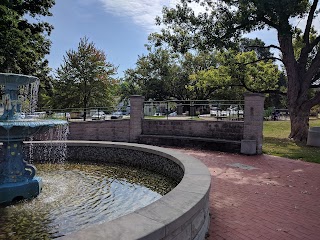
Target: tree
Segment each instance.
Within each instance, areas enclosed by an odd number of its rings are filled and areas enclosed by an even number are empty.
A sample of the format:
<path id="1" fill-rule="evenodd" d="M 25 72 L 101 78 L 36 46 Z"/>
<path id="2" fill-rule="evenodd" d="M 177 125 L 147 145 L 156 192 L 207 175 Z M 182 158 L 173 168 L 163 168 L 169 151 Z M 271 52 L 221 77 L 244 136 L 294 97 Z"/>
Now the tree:
<path id="1" fill-rule="evenodd" d="M 43 0 L 39 1 L 31 0 L 27 1 L 7 0 L 2 0 L 0 6 L 0 72 L 10 72 L 36 76 L 40 79 L 39 98 L 38 105 L 40 108 L 45 106 L 49 103 L 50 97 L 50 92 L 51 78 L 49 74 L 51 70 L 48 66 L 48 62 L 45 58 L 45 54 L 49 54 L 51 42 L 48 38 L 53 28 L 54 27 L 44 21 L 39 20 L 43 16 L 52 16 L 50 9 L 56 2 L 53 0 Z"/>
<path id="2" fill-rule="evenodd" d="M 232 50 L 218 52 L 216 56 L 216 65 L 212 66 L 208 69 L 199 71 L 189 77 L 194 83 L 189 86 L 198 93 L 201 90 L 211 89 L 210 93 L 216 96 L 218 94 L 225 99 L 239 99 L 242 94 L 246 91 L 268 93 L 273 92 L 278 90 L 278 85 L 277 85 L 280 74 L 280 72 L 275 64 L 270 61 L 264 62 L 266 61 L 257 62 L 257 53 L 253 51 L 247 52 L 237 52 Z"/>
<path id="3" fill-rule="evenodd" d="M 265 61 L 269 61 L 273 57 L 273 53 L 270 52 L 270 48 L 266 48 L 265 45 L 265 44 L 262 40 L 257 38 L 253 39 L 247 38 L 242 38 L 240 39 L 239 50 L 240 52 L 244 52 L 255 51 L 256 54 L 258 59 L 265 59 Z"/>
<path id="4" fill-rule="evenodd" d="M 55 0 L 43 0 L 39 1 L 31 0 L 26 1 L 10 0 L 2 0 L 0 6 L 0 72 L 10 72 L 37 75 L 41 75 L 42 70 L 47 67 L 48 62 L 44 59 L 46 54 L 49 54 L 50 46 L 51 42 L 47 38 L 50 34 L 53 27 L 46 22 L 38 20 L 42 16 L 51 16 L 50 8 L 55 4 Z"/>
<path id="5" fill-rule="evenodd" d="M 87 40 L 89 39 L 85 37 L 81 38 L 77 50 L 69 50 L 64 57 L 63 62 L 57 70 L 57 78 L 54 83 L 54 108 L 77 108 L 82 107 L 84 110 L 84 120 L 86 120 L 86 112 L 88 107 L 93 107 L 98 105 L 103 106 L 110 106 L 113 98 L 112 96 L 117 82 L 112 76 L 116 73 L 117 68 L 111 63 L 106 60 L 106 55 L 103 51 L 96 48 L 94 43 Z"/>
<path id="6" fill-rule="evenodd" d="M 171 53 L 168 49 L 157 48 L 153 49 L 149 46 L 148 48 L 149 52 L 147 55 L 139 56 L 135 69 L 128 69 L 125 73 L 124 81 L 122 85 L 122 90 L 126 95 L 138 93 L 144 95 L 146 99 L 161 100 L 172 98 L 185 99 L 186 91 L 185 85 L 188 80 L 188 76 L 184 77 L 179 64 L 179 55 Z"/>
<path id="7" fill-rule="evenodd" d="M 173 98 L 181 100 L 196 99 L 207 99 L 203 97 L 210 95 L 211 92 L 206 91 L 201 95 L 199 94 L 195 95 L 193 90 L 189 89 L 190 81 L 189 76 L 197 71 L 207 69 L 214 64 L 214 54 L 202 52 L 200 53 L 192 53 L 180 54 L 172 53 L 170 49 L 156 48 L 148 47 L 149 53 L 138 58 L 135 69 L 128 69 L 125 74 L 124 80 L 121 86 L 123 97 L 133 94 L 143 94 L 147 99 L 162 100 Z"/>
<path id="8" fill-rule="evenodd" d="M 146 99 L 162 100 L 169 97 L 170 86 L 168 84 L 168 79 L 171 78 L 171 73 L 170 73 L 173 62 L 173 58 L 168 51 L 162 49 L 158 49 L 154 52 L 150 51 L 148 55 L 139 56 L 136 65 L 136 69 L 130 69 L 125 72 L 125 78 L 127 83 L 131 83 L 130 86 L 138 86 L 140 93 L 144 95 Z"/>
<path id="9" fill-rule="evenodd" d="M 213 0 L 181 0 L 181 3 L 172 9 L 164 8 L 162 19 L 158 18 L 157 22 L 163 24 L 167 27 L 159 33 L 152 34 L 150 38 L 158 47 L 162 42 L 166 42 L 177 51 L 185 52 L 189 49 L 208 49 L 216 47 L 234 47 L 242 34 L 263 29 L 274 29 L 277 33 L 278 45 L 274 45 L 264 46 L 263 48 L 273 48 L 280 51 L 281 58 L 271 57 L 269 58 L 280 60 L 284 65 L 287 76 L 287 99 L 288 109 L 290 113 L 291 127 L 291 134 L 288 136 L 296 141 L 306 142 L 309 124 L 309 114 L 312 107 L 320 103 L 320 92 L 309 94 L 313 87 L 319 87 L 320 69 L 320 51 L 318 51 L 320 40 L 320 34 L 313 38 L 312 34 L 313 22 L 319 10 L 318 4 L 320 0 L 239 0 L 235 1 L 225 0 L 211 1 Z M 300 53 L 295 55 L 294 47 L 295 19 L 300 19 L 304 18 L 306 21 L 302 36 L 302 43 Z M 188 3 L 192 2 L 199 3 L 205 10 L 197 16 L 189 6 Z"/>

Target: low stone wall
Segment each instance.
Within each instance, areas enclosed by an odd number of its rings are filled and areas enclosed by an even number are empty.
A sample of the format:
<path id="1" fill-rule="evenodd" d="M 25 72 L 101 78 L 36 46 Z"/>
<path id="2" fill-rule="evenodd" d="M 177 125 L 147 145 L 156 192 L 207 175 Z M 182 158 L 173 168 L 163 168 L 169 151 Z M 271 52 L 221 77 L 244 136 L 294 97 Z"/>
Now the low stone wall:
<path id="1" fill-rule="evenodd" d="M 130 119 L 124 119 L 120 120 L 97 121 L 87 122 L 69 122 L 69 129 L 70 133 L 68 137 L 69 140 L 111 141 L 116 142 L 131 142 L 133 141 L 145 144 L 162 146 L 166 145 L 173 146 L 182 146 L 208 148 L 214 150 L 233 152 L 240 152 L 241 145 L 241 141 L 243 138 L 243 133 L 244 123 L 241 121 L 206 121 L 184 120 L 149 120 L 143 119 L 141 125 L 141 135 L 139 135 L 137 139 L 131 139 L 130 134 Z"/>
<path id="2" fill-rule="evenodd" d="M 79 122 L 69 122 L 69 130 L 70 134 L 68 136 L 68 140 L 80 140 L 103 141 L 110 141 L 125 142 L 129 142 L 130 136 L 130 119 L 125 119 L 121 120 L 115 120 L 101 121 Z"/>
<path id="3" fill-rule="evenodd" d="M 174 189 L 158 200 L 145 207 L 139 209 L 134 212 L 111 221 L 89 226 L 86 228 L 72 233 L 61 238 L 63 240 L 83 240 L 92 239 L 129 240 L 134 239 L 167 240 L 172 239 L 179 240 L 192 239 L 203 240 L 208 230 L 210 220 L 209 211 L 209 195 L 211 180 L 210 174 L 206 166 L 196 159 L 192 157 L 173 150 L 139 144 L 107 142 L 81 141 L 66 141 L 68 152 L 68 158 L 73 160 L 82 159 L 108 162 L 108 161 L 148 168 L 156 171 L 165 172 L 169 176 L 177 179 L 179 183 Z M 33 142 L 33 146 L 48 144 L 54 145 L 54 142 Z"/>
<path id="4" fill-rule="evenodd" d="M 150 120 L 144 120 L 142 126 L 142 135 L 164 135 L 177 136 L 198 137 L 220 139 L 228 140 L 239 141 L 243 139 L 243 131 L 244 125 L 243 121 L 207 121 L 185 120 Z"/>

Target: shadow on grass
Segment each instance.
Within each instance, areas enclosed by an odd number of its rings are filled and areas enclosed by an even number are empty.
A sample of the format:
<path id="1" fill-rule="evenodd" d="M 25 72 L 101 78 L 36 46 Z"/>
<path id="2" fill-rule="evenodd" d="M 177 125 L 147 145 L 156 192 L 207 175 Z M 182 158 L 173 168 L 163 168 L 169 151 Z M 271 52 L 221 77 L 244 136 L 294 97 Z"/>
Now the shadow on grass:
<path id="1" fill-rule="evenodd" d="M 305 161 L 310 162 L 320 163 L 320 148 L 307 146 L 301 144 L 297 144 L 293 141 L 292 140 L 283 138 L 265 137 L 264 140 L 263 148 L 263 152 L 266 154 L 272 155 L 289 158 L 293 159 L 297 159 Z"/>

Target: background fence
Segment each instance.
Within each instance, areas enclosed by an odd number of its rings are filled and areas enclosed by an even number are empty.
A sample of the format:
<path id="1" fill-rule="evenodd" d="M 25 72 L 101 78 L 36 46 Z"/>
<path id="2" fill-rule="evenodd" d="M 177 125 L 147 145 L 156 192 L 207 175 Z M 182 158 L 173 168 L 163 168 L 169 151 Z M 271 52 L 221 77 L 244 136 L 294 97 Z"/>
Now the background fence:
<path id="1" fill-rule="evenodd" d="M 244 112 L 244 101 L 234 100 L 168 100 L 166 101 L 145 101 L 143 109 L 144 117 L 146 119 L 165 119 L 178 120 L 193 119 L 214 120 L 212 121 L 221 120 L 227 121 L 232 120 L 243 120 Z M 123 118 L 130 118 L 130 106 L 122 106 L 120 107 L 93 107 L 85 109 L 81 108 L 53 109 L 41 109 L 36 112 L 30 114 L 26 114 L 26 118 L 52 118 L 74 120 L 74 121 L 86 119 L 87 121 L 96 120 L 105 120 Z"/>
<path id="2" fill-rule="evenodd" d="M 177 119 L 181 119 L 185 118 L 189 119 L 195 118 L 199 118 L 211 120 L 243 120 L 244 112 L 244 101 L 228 100 L 170 100 L 168 101 L 145 101 L 144 106 L 144 114 L 145 118 L 158 118 Z"/>

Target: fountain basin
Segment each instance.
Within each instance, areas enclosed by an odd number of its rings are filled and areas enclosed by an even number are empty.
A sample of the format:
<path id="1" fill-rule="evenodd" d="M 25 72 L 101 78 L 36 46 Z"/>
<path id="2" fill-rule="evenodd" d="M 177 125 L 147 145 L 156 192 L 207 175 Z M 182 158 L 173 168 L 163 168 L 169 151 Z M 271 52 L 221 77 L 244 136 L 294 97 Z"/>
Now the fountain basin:
<path id="1" fill-rule="evenodd" d="M 38 78 L 33 76 L 24 75 L 20 74 L 8 73 L 0 73 L 1 74 L 0 79 L 0 85 L 4 85 L 9 87 L 14 86 L 14 89 L 19 86 L 22 85 L 26 85 L 34 82 L 38 80 Z"/>
<path id="2" fill-rule="evenodd" d="M 1 142 L 12 141 L 16 141 L 20 140 L 22 141 L 28 137 L 32 136 L 40 132 L 44 132 L 53 127 L 59 125 L 66 125 L 67 121 L 62 120 L 46 119 L 38 120 L 40 119 L 22 119 L 18 120 L 0 121 L 0 140 Z"/>
<path id="3" fill-rule="evenodd" d="M 139 144 L 107 142 L 79 141 L 66 141 L 68 152 L 68 159 L 73 160 L 84 160 L 95 162 L 109 162 L 135 166 L 162 173 L 177 179 L 181 182 L 174 189 L 158 200 L 147 206 L 112 221 L 89 226 L 83 229 L 67 235 L 58 239 L 115 239 L 119 240 L 123 239 L 127 240 L 132 239 L 150 239 L 154 240 L 161 239 L 204 239 L 208 228 L 210 219 L 209 214 L 209 193 L 211 181 L 211 177 L 207 167 L 198 160 L 190 156 L 186 155 L 174 150 Z M 55 144 L 53 142 L 33 142 L 33 146 L 40 146 L 46 143 Z M 34 156 L 35 162 L 37 158 L 42 159 L 41 151 L 34 151 L 40 154 Z"/>

